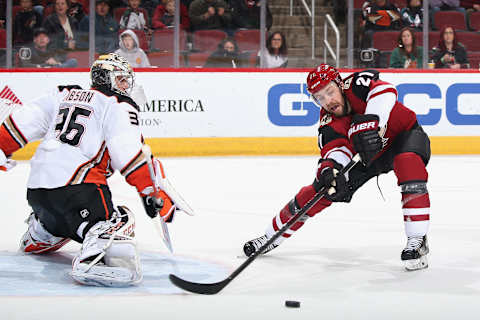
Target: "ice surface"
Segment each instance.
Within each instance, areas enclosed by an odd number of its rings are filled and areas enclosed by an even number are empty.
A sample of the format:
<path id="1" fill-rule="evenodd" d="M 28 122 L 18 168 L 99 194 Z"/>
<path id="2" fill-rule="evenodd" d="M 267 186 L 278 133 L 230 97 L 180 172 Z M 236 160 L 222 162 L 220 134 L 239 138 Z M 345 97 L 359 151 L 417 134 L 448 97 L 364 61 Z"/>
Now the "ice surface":
<path id="1" fill-rule="evenodd" d="M 480 287 L 480 213 L 478 208 L 480 156 L 434 156 L 429 164 L 431 211 L 429 269 L 415 272 L 405 272 L 399 257 L 405 242 L 399 192 L 394 174 L 382 175 L 378 180 L 386 201 L 381 197 L 374 179 L 358 191 L 351 203 L 334 205 L 312 219 L 297 233 L 269 254 L 256 260 L 219 294 L 212 296 L 202 296 L 182 292 L 167 281 L 167 273 L 173 272 L 188 280 L 210 282 L 221 280 L 242 263 L 241 249 L 245 241 L 261 235 L 273 216 L 283 207 L 302 186 L 311 183 L 316 165 L 316 157 L 236 157 L 214 158 L 168 158 L 163 160 L 167 174 L 176 188 L 197 212 L 196 216 L 179 215 L 170 227 L 175 255 L 170 255 L 156 234 L 133 188 L 126 184 L 121 176 L 116 174 L 110 180 L 115 205 L 127 205 L 137 216 L 137 236 L 145 275 L 142 284 L 137 287 L 124 289 L 82 287 L 74 283 L 69 276 L 71 258 L 79 248 L 79 244 L 69 244 L 57 253 L 45 256 L 27 256 L 17 253 L 18 242 L 26 227 L 23 223 L 29 212 L 25 197 L 25 186 L 29 169 L 28 163 L 22 162 L 10 172 L 2 173 L 0 252 L 0 319 L 7 319 L 229 319 L 444 319 L 478 319 Z M 285 300 L 301 301 L 301 309 L 291 309 L 284 307 Z"/>

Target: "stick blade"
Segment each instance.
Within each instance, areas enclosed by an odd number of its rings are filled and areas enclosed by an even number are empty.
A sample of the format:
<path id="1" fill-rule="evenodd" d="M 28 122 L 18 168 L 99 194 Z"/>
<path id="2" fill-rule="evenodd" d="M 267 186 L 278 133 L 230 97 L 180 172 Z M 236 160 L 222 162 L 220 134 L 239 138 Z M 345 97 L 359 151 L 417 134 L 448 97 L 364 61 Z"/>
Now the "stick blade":
<path id="1" fill-rule="evenodd" d="M 186 291 L 199 294 L 207 294 L 212 295 L 217 293 L 223 289 L 228 283 L 229 279 L 224 280 L 216 283 L 207 284 L 199 283 L 192 282 L 184 280 L 170 273 L 169 277 L 170 281 L 176 286 Z"/>

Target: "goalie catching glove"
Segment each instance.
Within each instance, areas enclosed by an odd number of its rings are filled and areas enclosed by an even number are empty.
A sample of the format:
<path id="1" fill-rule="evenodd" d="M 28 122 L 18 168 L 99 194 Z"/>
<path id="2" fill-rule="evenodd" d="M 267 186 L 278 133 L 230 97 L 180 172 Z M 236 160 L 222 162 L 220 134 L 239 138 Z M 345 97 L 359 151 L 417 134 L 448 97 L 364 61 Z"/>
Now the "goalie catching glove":
<path id="1" fill-rule="evenodd" d="M 379 134 L 379 116 L 372 114 L 367 114 L 363 115 L 359 114 L 355 114 L 353 117 L 351 126 L 348 132 L 348 136 L 352 143 L 355 150 L 360 156 L 364 165 L 368 166 L 372 160 L 381 150 L 383 146 L 382 139 Z"/>
<path id="2" fill-rule="evenodd" d="M 325 194 L 325 198 L 333 202 L 342 201 L 347 193 L 347 184 L 345 175 L 340 173 L 343 167 L 343 166 L 334 160 L 329 158 L 325 159 L 320 159 L 316 178 L 313 184 L 313 186 L 317 192 L 324 187 L 329 191 Z"/>
<path id="3" fill-rule="evenodd" d="M 193 210 L 178 193 L 173 187 L 168 179 L 166 178 L 162 164 L 158 159 L 153 159 L 153 165 L 155 173 L 155 181 L 156 187 L 155 189 L 151 186 L 144 189 L 140 194 L 142 198 L 142 202 L 148 215 L 152 218 L 155 218 L 159 213 L 165 222 L 172 222 L 175 214 L 179 210 L 183 211 L 189 215 L 194 215 Z M 158 192 L 155 191 L 156 188 Z"/>

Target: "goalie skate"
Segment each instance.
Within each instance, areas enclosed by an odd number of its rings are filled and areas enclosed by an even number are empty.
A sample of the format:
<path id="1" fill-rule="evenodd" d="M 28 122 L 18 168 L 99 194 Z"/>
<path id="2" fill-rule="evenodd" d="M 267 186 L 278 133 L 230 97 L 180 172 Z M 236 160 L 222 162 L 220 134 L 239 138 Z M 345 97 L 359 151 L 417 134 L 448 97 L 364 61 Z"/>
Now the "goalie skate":
<path id="1" fill-rule="evenodd" d="M 87 285 L 115 287 L 123 287 L 133 285 L 138 283 L 142 280 L 142 276 L 134 237 L 134 223 L 133 214 L 125 207 L 118 207 L 118 212 L 115 212 L 111 220 L 98 222 L 87 233 L 83 242 L 81 252 L 77 255 L 73 261 L 73 269 L 71 275 L 77 282 Z"/>
<path id="2" fill-rule="evenodd" d="M 429 253 L 428 241 L 426 236 L 422 236 L 418 237 L 408 237 L 407 244 L 403 250 L 401 254 L 401 260 L 405 262 L 405 266 L 406 270 L 411 271 L 427 268 L 428 264 L 427 254 Z"/>
<path id="3" fill-rule="evenodd" d="M 246 256 L 248 257 L 254 254 L 261 247 L 266 243 L 268 242 L 269 238 L 268 239 L 266 235 L 264 235 L 260 237 L 249 241 L 244 244 L 243 250 Z M 263 254 L 264 254 L 272 250 L 278 246 L 278 244 L 273 243 L 267 247 L 262 253 Z"/>

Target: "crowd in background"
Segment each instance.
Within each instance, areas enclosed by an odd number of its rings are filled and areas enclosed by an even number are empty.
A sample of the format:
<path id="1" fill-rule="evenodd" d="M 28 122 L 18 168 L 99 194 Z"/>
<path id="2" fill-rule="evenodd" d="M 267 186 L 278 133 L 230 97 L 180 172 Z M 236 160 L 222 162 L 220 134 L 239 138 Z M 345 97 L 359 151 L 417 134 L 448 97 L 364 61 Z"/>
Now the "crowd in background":
<path id="1" fill-rule="evenodd" d="M 175 13 L 175 0 L 95 0 L 95 14 L 89 14 L 90 0 L 14 0 L 13 17 L 13 45 L 15 53 L 15 67 L 77 67 L 76 58 L 68 59 L 74 52 L 87 51 L 89 47 L 89 19 L 95 17 L 95 54 L 116 52 L 127 58 L 133 67 L 147 67 L 151 65 L 149 58 L 168 57 L 168 51 L 173 51 L 173 41 L 171 37 L 161 41 L 171 42 L 163 45 L 161 50 L 154 45 L 154 36 L 173 32 Z M 187 37 L 180 39 L 186 42 L 180 46 L 190 53 L 203 53 L 205 66 L 214 67 L 253 67 L 258 64 L 259 44 L 257 50 L 240 46 L 236 43 L 235 33 L 240 30 L 257 30 L 259 36 L 260 22 L 261 0 L 180 0 L 180 27 Z M 267 46 L 266 55 L 269 59 L 264 67 L 286 67 L 286 37 L 280 34 L 282 41 L 274 40 L 275 44 Z M 195 32 L 204 30 L 218 31 L 210 41 L 217 41 L 215 51 L 211 50 L 204 51 L 194 47 Z M 270 30 L 272 23 L 272 16 L 267 2 L 266 7 L 266 29 Z M 235 50 L 231 51 L 224 48 L 225 43 L 232 44 Z M 4 28 L 4 17 L 0 17 L 0 28 Z M 0 0 L 1 7 L 5 7 L 5 0 Z M 277 49 L 279 43 L 283 50 Z M 202 33 L 208 38 L 208 33 Z"/>
<path id="2" fill-rule="evenodd" d="M 362 17 L 360 25 L 363 30 L 360 46 L 364 51 L 369 48 L 376 50 L 373 59 L 369 58 L 366 64 L 376 67 L 409 68 L 423 68 L 423 47 L 417 43 L 419 38 L 415 33 L 422 33 L 425 19 L 422 0 L 389 1 L 385 0 L 364 1 L 361 9 Z M 473 43 L 480 42 L 479 28 L 476 21 L 480 21 L 480 16 L 476 12 L 480 12 L 480 0 L 429 0 L 429 23 L 428 27 L 430 44 L 428 60 L 430 68 L 445 68 L 458 69 L 471 67 L 469 57 L 480 57 L 480 45 L 478 49 Z M 376 47 L 383 44 L 374 41 L 381 38 L 377 33 L 386 32 L 398 31 L 395 47 L 391 51 L 383 49 L 383 52 L 378 52 Z M 469 48 L 459 40 L 459 35 L 465 38 L 479 37 L 477 41 L 472 41 Z M 390 59 L 380 59 L 385 56 Z M 478 69 L 478 60 L 475 65 Z"/>
<path id="3" fill-rule="evenodd" d="M 75 60 L 80 56 L 72 53 L 85 52 L 89 49 L 89 18 L 95 17 L 95 54 L 116 52 L 127 58 L 134 67 L 147 67 L 152 65 L 173 66 L 172 60 L 173 42 L 171 38 L 161 36 L 173 30 L 175 14 L 175 0 L 95 0 L 94 13 L 89 13 L 90 0 L 13 0 L 13 27 L 14 67 L 62 67 L 85 66 Z M 288 67 L 287 38 L 282 32 L 270 29 L 274 20 L 267 0 L 181 0 L 179 9 L 181 32 L 186 33 L 181 38 L 182 66 L 204 67 L 254 67 L 260 65 L 260 55 L 266 68 Z M 361 31 L 356 47 L 359 54 L 355 56 L 365 67 L 423 68 L 423 48 L 418 36 L 423 31 L 424 14 L 422 0 L 370 0 L 362 2 L 356 10 Z M 473 41 L 467 44 L 463 42 L 465 33 L 478 34 L 480 44 L 480 0 L 429 0 L 429 31 L 434 32 L 429 38 L 430 43 L 427 60 L 436 68 L 467 68 L 480 63 L 480 49 L 472 46 Z M 347 0 L 324 0 L 324 4 L 333 6 L 336 24 L 345 24 Z M 396 39 L 395 45 L 387 50 L 376 50 L 376 34 L 383 32 L 397 32 L 391 39 Z M 261 1 L 266 1 L 266 42 L 264 50 L 260 50 L 260 11 Z M 453 12 L 465 20 L 465 28 L 460 28 L 448 20 L 437 18 L 441 12 Z M 5 27 L 5 0 L 0 0 L 0 30 Z M 371 50 L 374 57 L 367 61 L 362 60 L 361 50 Z M 238 35 L 245 30 L 257 30 L 256 34 L 247 32 L 247 43 Z M 211 39 L 199 39 L 203 36 Z"/>

